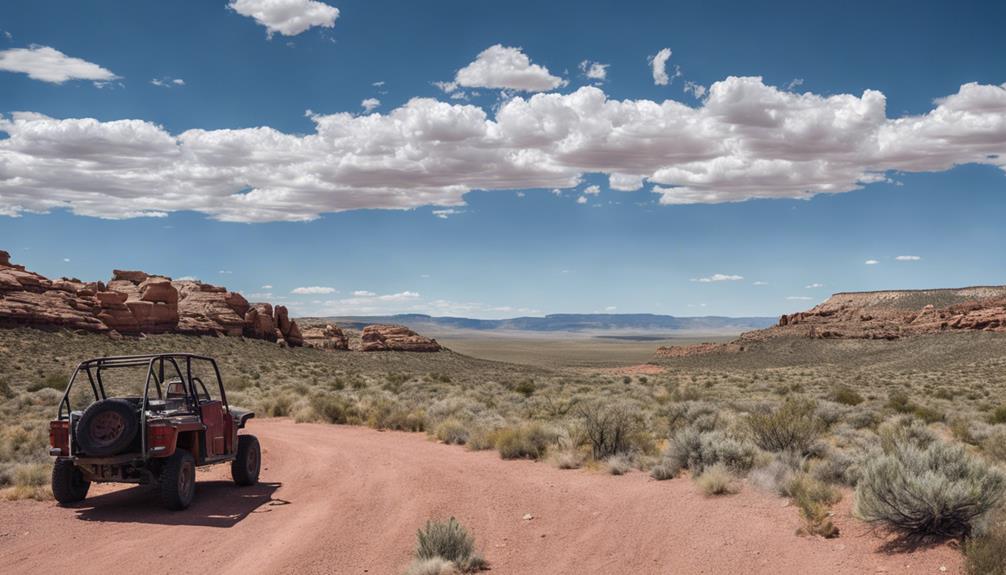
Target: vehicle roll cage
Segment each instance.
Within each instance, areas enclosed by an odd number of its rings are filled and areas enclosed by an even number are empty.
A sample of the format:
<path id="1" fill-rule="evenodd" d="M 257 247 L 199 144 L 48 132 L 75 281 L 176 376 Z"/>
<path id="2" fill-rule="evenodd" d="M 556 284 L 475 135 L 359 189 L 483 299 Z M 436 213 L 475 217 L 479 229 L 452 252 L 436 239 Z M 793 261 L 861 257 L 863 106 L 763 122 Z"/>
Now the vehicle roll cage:
<path id="1" fill-rule="evenodd" d="M 90 359 L 78 364 L 69 381 L 60 402 L 57 414 L 57 420 L 69 419 L 71 410 L 70 393 L 80 373 L 84 373 L 97 402 L 107 398 L 101 371 L 109 369 L 147 366 L 147 374 L 142 398 L 140 414 L 141 445 L 146 445 L 146 424 L 150 389 L 152 381 L 157 394 L 157 399 L 163 399 L 162 385 L 166 380 L 165 367 L 173 367 L 177 378 L 181 380 L 186 392 L 186 399 L 193 406 L 199 406 L 199 397 L 194 381 L 205 387 L 200 379 L 192 375 L 192 360 L 209 362 L 215 372 L 222 404 L 226 413 L 230 412 L 219 368 L 215 360 L 211 357 L 187 353 L 165 353 L 157 354 L 122 356 L 114 356 Z M 147 458 L 146 448 L 143 448 L 143 458 Z M 202 416 L 197 408 L 196 413 L 202 420 Z M 185 367 L 184 375 L 179 363 Z M 173 377 L 169 372 L 168 377 Z"/>

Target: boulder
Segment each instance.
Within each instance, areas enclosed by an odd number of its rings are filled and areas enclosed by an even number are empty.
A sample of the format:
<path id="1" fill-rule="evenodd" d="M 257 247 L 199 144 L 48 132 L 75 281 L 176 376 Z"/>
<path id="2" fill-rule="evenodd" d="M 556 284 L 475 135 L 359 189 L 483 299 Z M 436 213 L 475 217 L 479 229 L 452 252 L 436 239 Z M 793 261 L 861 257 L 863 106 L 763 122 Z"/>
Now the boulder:
<path id="1" fill-rule="evenodd" d="M 138 284 L 148 279 L 149 275 L 147 273 L 140 271 L 118 270 L 113 270 L 113 276 L 112 281 L 123 281 Z"/>
<path id="2" fill-rule="evenodd" d="M 433 339 L 422 336 L 404 326 L 385 324 L 368 325 L 363 330 L 361 338 L 361 351 L 396 351 L 435 352 L 439 351 L 443 348 Z"/>
<path id="3" fill-rule="evenodd" d="M 178 331 L 187 334 L 239 336 L 245 333 L 245 315 L 247 309 L 238 304 L 248 305 L 243 297 L 229 292 L 224 288 L 193 281 L 184 280 L 171 282 L 179 294 L 178 309 L 180 315 Z"/>
<path id="4" fill-rule="evenodd" d="M 175 307 L 176 311 L 179 298 L 178 291 L 171 283 L 170 279 L 159 277 L 153 277 L 145 280 L 139 284 L 140 301 L 168 304 Z"/>

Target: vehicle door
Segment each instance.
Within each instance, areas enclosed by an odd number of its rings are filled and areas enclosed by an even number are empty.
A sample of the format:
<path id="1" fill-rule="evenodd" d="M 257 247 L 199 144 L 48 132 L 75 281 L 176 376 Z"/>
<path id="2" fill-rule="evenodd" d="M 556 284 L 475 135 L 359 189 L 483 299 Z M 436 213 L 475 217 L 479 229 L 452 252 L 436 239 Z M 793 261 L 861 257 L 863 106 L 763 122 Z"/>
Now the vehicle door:
<path id="1" fill-rule="evenodd" d="M 198 407 L 202 422 L 206 426 L 204 450 L 208 458 L 218 457 L 227 453 L 227 436 L 229 430 L 225 422 L 227 414 L 219 393 L 219 387 L 215 371 L 208 362 L 193 360 L 192 365 L 192 384 L 198 403 Z"/>

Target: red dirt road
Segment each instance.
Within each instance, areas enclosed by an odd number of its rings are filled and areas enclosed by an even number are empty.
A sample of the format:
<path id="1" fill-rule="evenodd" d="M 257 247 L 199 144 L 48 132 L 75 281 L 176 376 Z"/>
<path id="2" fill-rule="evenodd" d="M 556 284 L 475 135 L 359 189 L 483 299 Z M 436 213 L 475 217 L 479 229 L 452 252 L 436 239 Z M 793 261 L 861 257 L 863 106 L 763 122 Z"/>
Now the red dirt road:
<path id="1" fill-rule="evenodd" d="M 496 452 L 473 452 L 432 442 L 422 435 L 340 426 L 297 424 L 284 420 L 252 420 L 250 428 L 263 442 L 265 466 L 259 487 L 236 488 L 229 481 L 229 469 L 221 467 L 201 473 L 195 505 L 185 512 L 162 511 L 149 487 L 100 487 L 78 508 L 65 509 L 50 502 L 0 502 L 0 573 L 73 573 L 212 573 L 216 575 L 266 573 L 395 575 L 408 565 L 416 531 L 427 519 L 455 516 L 473 532 L 495 574 L 697 574 L 960 573 L 960 554 L 945 545 L 908 554 L 880 551 L 884 540 L 848 516 L 848 502 L 840 504 L 836 521 L 843 533 L 835 540 L 795 536 L 800 521 L 796 509 L 779 499 L 746 486 L 739 495 L 706 499 L 689 479 L 656 482 L 637 471 L 620 478 L 585 470 L 562 471 L 543 463 L 500 460 Z"/>

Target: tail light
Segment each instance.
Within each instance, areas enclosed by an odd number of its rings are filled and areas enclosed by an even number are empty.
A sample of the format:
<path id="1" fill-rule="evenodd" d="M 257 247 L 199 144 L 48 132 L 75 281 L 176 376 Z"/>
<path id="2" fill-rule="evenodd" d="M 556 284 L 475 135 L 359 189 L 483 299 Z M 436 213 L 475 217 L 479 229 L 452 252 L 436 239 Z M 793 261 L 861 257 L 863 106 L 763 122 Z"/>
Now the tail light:
<path id="1" fill-rule="evenodd" d="M 176 431 L 174 427 L 164 424 L 150 424 L 148 428 L 147 438 L 148 450 L 152 455 L 164 456 L 171 455 L 174 451 L 175 447 Z"/>
<path id="2" fill-rule="evenodd" d="M 49 455 L 60 456 L 69 455 L 69 421 L 65 420 L 55 420 L 50 422 L 50 432 L 49 436 L 50 446 Z"/>

